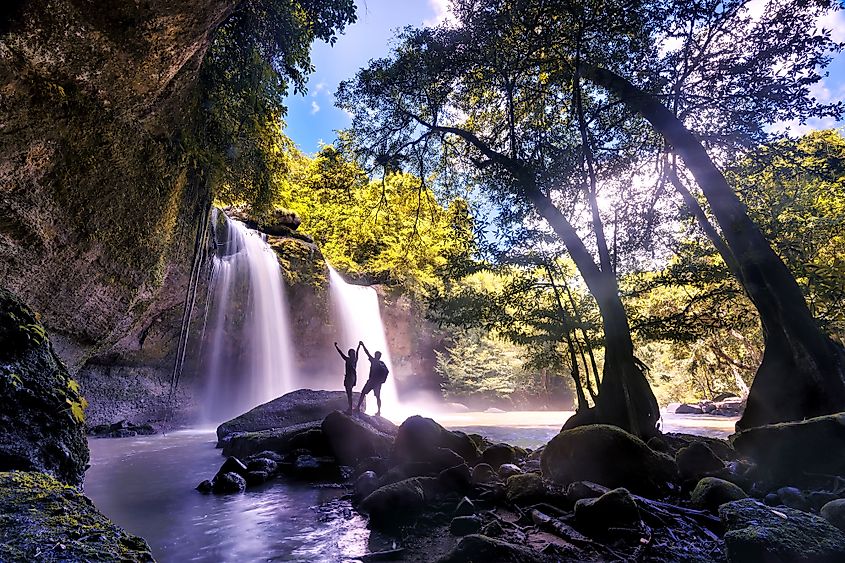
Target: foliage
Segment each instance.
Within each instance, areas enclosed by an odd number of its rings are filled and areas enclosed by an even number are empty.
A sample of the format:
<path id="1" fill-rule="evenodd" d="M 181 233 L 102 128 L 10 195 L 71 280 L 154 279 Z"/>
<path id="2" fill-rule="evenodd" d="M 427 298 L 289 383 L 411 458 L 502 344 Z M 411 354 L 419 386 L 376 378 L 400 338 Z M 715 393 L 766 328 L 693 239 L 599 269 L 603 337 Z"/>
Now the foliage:
<path id="1" fill-rule="evenodd" d="M 297 213 L 302 220 L 300 230 L 311 235 L 331 264 L 347 273 L 422 291 L 427 286 L 438 287 L 446 271 L 469 259 L 475 251 L 472 214 L 465 200 L 453 199 L 445 206 L 440 204 L 431 189 L 419 178 L 411 174 L 399 172 L 388 173 L 380 179 L 369 180 L 363 170 L 333 147 L 326 146 L 313 158 L 309 158 L 290 148 L 287 153 L 291 163 L 289 174 L 281 178 L 283 186 L 278 203 Z"/>
<path id="2" fill-rule="evenodd" d="M 282 119 L 286 111 L 282 101 L 292 83 L 294 92 L 304 92 L 307 75 L 314 70 L 310 60 L 310 45 L 316 38 L 334 44 L 338 32 L 355 20 L 354 2 L 350 0 L 247 0 L 241 4 L 218 29 L 203 62 L 200 85 L 199 118 L 194 129 L 186 140 L 191 157 L 208 177 L 217 198 L 227 203 L 246 201 L 259 211 L 268 208 L 279 190 L 278 177 L 285 171 L 284 138 L 281 133 Z"/>
<path id="3" fill-rule="evenodd" d="M 458 329 L 452 335 L 452 344 L 443 352 L 436 352 L 437 360 L 436 369 L 443 381 L 442 386 L 446 400 L 466 402 L 475 407 L 495 405 L 519 408 L 536 408 L 540 406 L 561 410 L 571 408 L 571 393 L 567 380 L 551 374 L 546 370 L 528 365 L 523 358 L 524 352 L 522 347 L 498 338 L 481 329 Z"/>

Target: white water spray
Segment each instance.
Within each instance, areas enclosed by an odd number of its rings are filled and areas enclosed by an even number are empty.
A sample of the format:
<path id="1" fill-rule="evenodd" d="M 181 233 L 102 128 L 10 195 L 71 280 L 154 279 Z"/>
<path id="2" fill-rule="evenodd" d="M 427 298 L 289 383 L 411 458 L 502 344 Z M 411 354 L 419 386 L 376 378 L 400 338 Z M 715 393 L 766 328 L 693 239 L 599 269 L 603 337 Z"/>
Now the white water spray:
<path id="1" fill-rule="evenodd" d="M 285 291 L 277 256 L 260 232 L 249 229 L 239 221 L 227 220 L 226 241 L 217 240 L 220 250 L 214 257 L 213 294 L 212 312 L 207 330 L 202 364 L 207 375 L 202 414 L 207 422 L 216 422 L 243 412 L 294 389 L 294 374 L 288 313 Z"/>
<path id="2" fill-rule="evenodd" d="M 338 339 L 338 344 L 345 354 L 349 348 L 356 348 L 359 341 L 363 341 L 370 353 L 374 355 L 376 351 L 382 351 L 382 358 L 390 372 L 381 390 L 382 405 L 382 414 L 388 418 L 394 417 L 401 411 L 395 381 L 396 374 L 392 362 L 379 307 L 378 295 L 372 287 L 348 284 L 333 267 L 329 266 L 331 299 L 334 307 L 340 316 L 341 335 Z M 358 364 L 358 381 L 355 390 L 360 391 L 366 382 L 369 371 L 369 362 L 362 349 Z M 377 408 L 374 396 L 370 393 L 367 398 L 367 413 L 375 413 Z"/>

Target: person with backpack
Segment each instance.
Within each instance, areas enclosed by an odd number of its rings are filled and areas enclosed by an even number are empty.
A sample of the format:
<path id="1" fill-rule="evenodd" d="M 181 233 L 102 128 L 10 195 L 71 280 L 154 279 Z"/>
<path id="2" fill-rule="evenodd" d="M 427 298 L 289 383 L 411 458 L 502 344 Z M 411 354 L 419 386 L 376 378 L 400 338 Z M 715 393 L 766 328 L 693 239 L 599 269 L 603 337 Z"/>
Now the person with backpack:
<path id="1" fill-rule="evenodd" d="M 381 387 L 387 379 L 389 371 L 386 365 L 381 359 L 382 353 L 378 350 L 372 356 L 362 341 L 359 341 L 359 345 L 364 351 L 370 362 L 369 378 L 362 390 L 359 399 L 356 411 L 360 412 L 361 405 L 366 395 L 372 390 L 376 398 L 377 404 L 377 409 L 376 416 L 380 416 L 381 412 L 381 399 L 380 395 Z"/>

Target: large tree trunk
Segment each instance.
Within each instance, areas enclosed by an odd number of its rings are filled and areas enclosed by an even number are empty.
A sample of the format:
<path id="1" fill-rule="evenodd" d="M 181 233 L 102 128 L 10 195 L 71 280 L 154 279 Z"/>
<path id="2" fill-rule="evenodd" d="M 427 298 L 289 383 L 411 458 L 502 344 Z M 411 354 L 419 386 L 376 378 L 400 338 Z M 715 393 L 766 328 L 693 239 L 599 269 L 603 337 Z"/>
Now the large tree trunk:
<path id="1" fill-rule="evenodd" d="M 594 408 L 581 410 L 568 420 L 564 429 L 591 423 L 613 424 L 644 438 L 654 435 L 659 417 L 659 407 L 639 362 L 635 357 L 628 319 L 619 295 L 619 289 L 613 272 L 600 270 L 574 228 L 546 195 L 528 178 L 521 178 L 521 187 L 538 212 L 561 238 L 595 299 L 602 316 L 605 339 L 605 356 L 604 373 Z"/>
<path id="2" fill-rule="evenodd" d="M 751 388 L 745 413 L 737 424 L 738 429 L 785 421 L 791 421 L 845 410 L 845 351 L 822 332 L 809 310 L 799 286 L 783 262 L 773 250 L 757 226 L 749 217 L 744 206 L 694 135 L 666 108 L 653 96 L 641 90 L 625 79 L 605 69 L 584 65 L 582 75 L 617 95 L 632 109 L 648 120 L 682 158 L 700 186 L 720 226 L 726 242 L 740 270 L 740 280 L 759 313 L 764 334 L 765 352 Z"/>

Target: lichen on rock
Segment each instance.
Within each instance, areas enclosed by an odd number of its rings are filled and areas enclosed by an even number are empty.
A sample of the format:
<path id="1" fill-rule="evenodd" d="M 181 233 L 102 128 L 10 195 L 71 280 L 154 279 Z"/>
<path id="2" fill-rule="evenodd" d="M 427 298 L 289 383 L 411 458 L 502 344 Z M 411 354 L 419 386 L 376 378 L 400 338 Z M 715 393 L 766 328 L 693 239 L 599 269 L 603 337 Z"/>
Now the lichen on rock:
<path id="1" fill-rule="evenodd" d="M 37 561 L 41 562 L 102 561 L 153 562 L 153 558 L 149 547 L 143 539 L 129 534 L 114 524 L 98 511 L 90 500 L 75 489 L 45 474 L 36 472 L 13 471 L 0 473 L 0 562 Z"/>
<path id="2" fill-rule="evenodd" d="M 42 326 L 34 313 L 8 291 L 0 288 L 0 471 L 21 470 L 46 472 L 67 483 L 74 485 L 81 484 L 89 456 L 84 427 L 85 399 L 81 396 L 78 384 L 70 378 L 66 368 L 54 352 Z"/>

